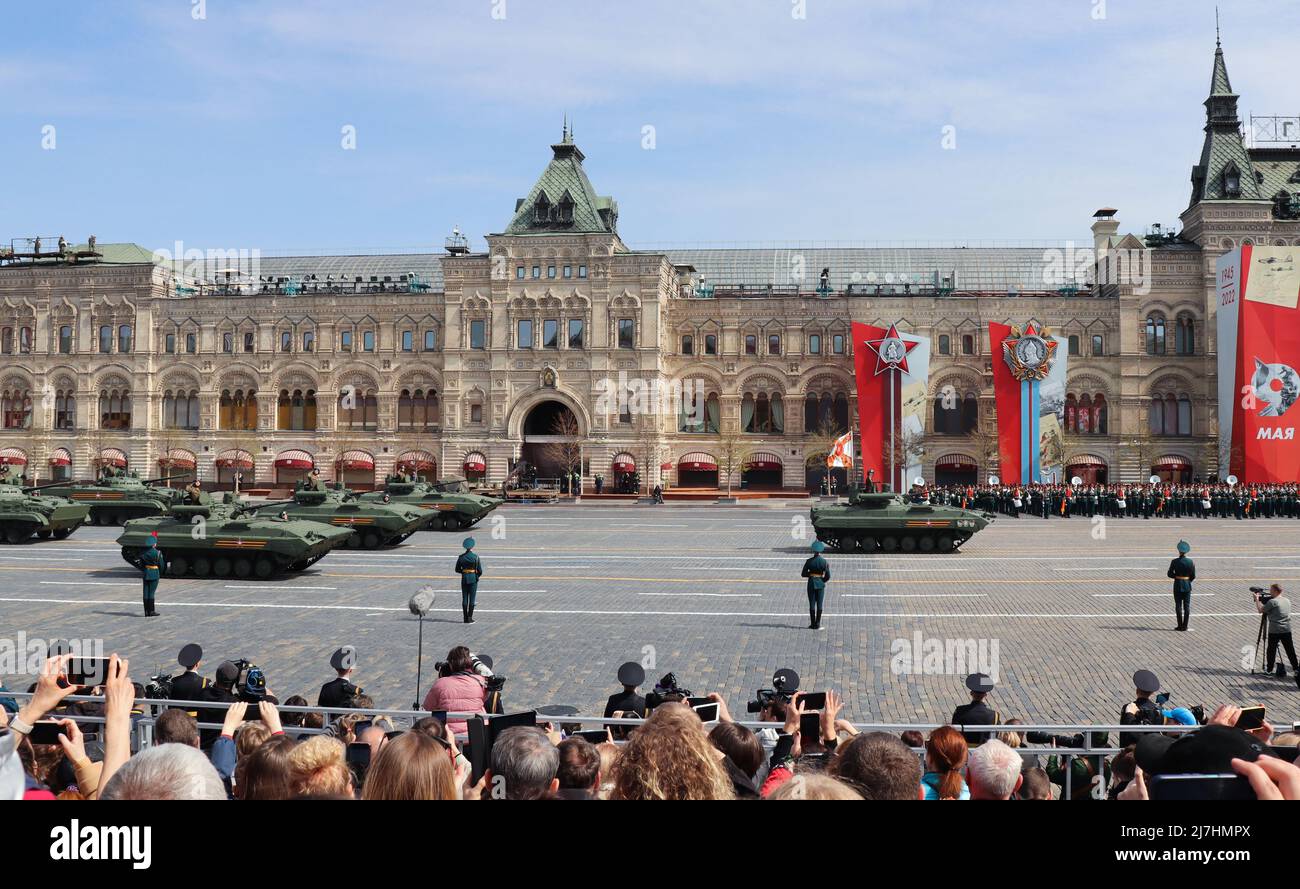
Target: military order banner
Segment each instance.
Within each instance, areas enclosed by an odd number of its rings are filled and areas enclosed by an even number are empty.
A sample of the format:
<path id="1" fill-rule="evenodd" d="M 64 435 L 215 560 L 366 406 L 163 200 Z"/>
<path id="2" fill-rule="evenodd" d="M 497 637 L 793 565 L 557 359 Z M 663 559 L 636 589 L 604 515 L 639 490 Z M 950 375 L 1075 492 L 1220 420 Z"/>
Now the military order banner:
<path id="1" fill-rule="evenodd" d="M 1300 480 L 1300 442 L 1296 441 L 1294 404 L 1300 395 L 1300 336 L 1300 274 L 1296 261 L 1299 248 L 1244 245 L 1220 257 L 1216 264 L 1219 449 L 1220 475 L 1232 474 L 1245 483 L 1282 483 Z"/>
<path id="2" fill-rule="evenodd" d="M 1063 422 L 1065 398 L 1066 352 L 1065 339 L 1051 336 L 1032 322 L 1023 327 L 989 322 L 990 342 L 992 351 L 1001 480 L 1009 485 L 1062 481 L 1064 455 Z"/>
<path id="3" fill-rule="evenodd" d="M 853 321 L 854 355 L 859 407 L 862 479 L 872 472 L 877 483 L 889 484 L 894 491 L 906 490 L 908 479 L 920 474 L 927 394 L 930 341 L 927 337 L 899 333 L 896 324 L 887 329 Z"/>

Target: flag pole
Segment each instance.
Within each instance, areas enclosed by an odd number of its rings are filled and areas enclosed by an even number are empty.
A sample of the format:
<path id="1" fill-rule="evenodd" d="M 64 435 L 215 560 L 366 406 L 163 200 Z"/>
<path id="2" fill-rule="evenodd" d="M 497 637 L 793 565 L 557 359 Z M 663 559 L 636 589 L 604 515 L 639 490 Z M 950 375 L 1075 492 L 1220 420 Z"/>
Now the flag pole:
<path id="1" fill-rule="evenodd" d="M 899 486 L 897 478 L 895 433 L 896 429 L 895 414 L 895 374 L 899 368 L 891 366 L 889 372 L 890 407 L 889 411 L 890 429 L 890 484 L 892 493 L 898 493 Z"/>

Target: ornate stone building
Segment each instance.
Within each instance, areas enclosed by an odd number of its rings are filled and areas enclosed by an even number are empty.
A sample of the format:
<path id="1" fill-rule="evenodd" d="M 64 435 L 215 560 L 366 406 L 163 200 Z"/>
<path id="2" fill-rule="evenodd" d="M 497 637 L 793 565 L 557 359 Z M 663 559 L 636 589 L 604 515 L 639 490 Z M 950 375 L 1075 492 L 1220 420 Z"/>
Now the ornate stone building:
<path id="1" fill-rule="evenodd" d="M 577 458 L 587 479 L 637 469 L 643 482 L 700 487 L 726 483 L 726 468 L 751 485 L 797 487 L 818 483 L 828 435 L 855 422 L 851 321 L 858 320 L 930 336 L 932 353 L 926 435 L 918 442 L 927 478 L 970 481 L 996 471 L 989 322 L 1039 322 L 1068 340 L 1067 473 L 1114 481 L 1215 474 L 1213 278 L 1216 257 L 1242 243 L 1300 245 L 1300 149 L 1246 147 L 1222 52 L 1216 49 L 1203 150 L 1179 234 L 1122 235 L 1113 210 L 1098 211 L 1091 244 L 1014 248 L 629 250 L 619 237 L 617 203 L 595 193 L 567 130 L 543 173 L 481 255 L 450 239 L 447 254 L 262 258 L 233 272 L 208 261 L 195 268 L 128 244 L 17 248 L 0 256 L 0 460 L 26 463 L 29 475 L 89 477 L 98 462 L 126 463 L 145 474 L 191 464 L 206 484 L 227 484 L 241 470 L 245 486 L 288 482 L 311 467 L 364 487 L 403 461 L 443 475 L 467 474 L 499 482 L 522 457 L 552 473 Z M 696 410 L 686 417 L 673 397 L 675 385 L 687 386 Z"/>

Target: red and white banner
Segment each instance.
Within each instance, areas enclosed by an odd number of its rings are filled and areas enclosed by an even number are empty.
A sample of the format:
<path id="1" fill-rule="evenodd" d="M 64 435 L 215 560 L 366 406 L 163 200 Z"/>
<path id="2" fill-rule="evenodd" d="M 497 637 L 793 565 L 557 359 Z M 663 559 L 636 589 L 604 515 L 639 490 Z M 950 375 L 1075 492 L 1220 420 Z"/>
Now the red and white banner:
<path id="1" fill-rule="evenodd" d="M 877 483 L 889 485 L 892 491 L 907 490 L 906 480 L 919 473 L 923 454 L 920 446 L 923 436 L 930 350 L 930 338 L 899 332 L 894 324 L 888 330 L 854 321 L 852 330 L 858 402 L 860 459 L 863 481 L 872 472 Z M 889 479 L 891 442 L 893 447 L 893 479 Z"/>
<path id="2" fill-rule="evenodd" d="M 1285 483 L 1300 480 L 1300 446 L 1295 429 L 1300 411 L 1295 405 L 1300 396 L 1300 268 L 1300 248 L 1245 245 L 1220 257 L 1216 265 L 1220 477 L 1233 474 L 1243 483 Z"/>
<path id="3" fill-rule="evenodd" d="M 827 468 L 853 468 L 853 434 L 851 430 L 836 440 L 827 456 Z"/>

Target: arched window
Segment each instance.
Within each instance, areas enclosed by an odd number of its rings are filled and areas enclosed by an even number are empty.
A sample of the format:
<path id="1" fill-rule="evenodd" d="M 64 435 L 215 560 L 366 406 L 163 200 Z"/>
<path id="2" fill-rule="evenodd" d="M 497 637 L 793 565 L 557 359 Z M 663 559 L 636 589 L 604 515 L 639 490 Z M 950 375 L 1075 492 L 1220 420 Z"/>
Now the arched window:
<path id="1" fill-rule="evenodd" d="M 968 334 L 962 336 L 962 354 L 967 355 L 974 355 L 974 337 Z"/>
<path id="2" fill-rule="evenodd" d="M 317 420 L 316 391 L 296 389 L 291 392 L 287 389 L 280 391 L 277 403 L 277 428 L 298 431 L 315 431 Z"/>
<path id="3" fill-rule="evenodd" d="M 100 428 L 108 430 L 123 430 L 131 428 L 131 396 L 129 391 L 110 390 L 102 390 L 99 395 L 99 407 L 101 418 Z"/>
<path id="4" fill-rule="evenodd" d="M 842 392 L 835 394 L 834 403 L 834 421 L 837 434 L 843 434 L 849 430 L 849 407 L 847 395 Z"/>
<path id="5" fill-rule="evenodd" d="M 963 401 L 962 408 L 962 434 L 969 434 L 977 430 L 978 422 L 978 398 L 972 393 L 967 393 Z"/>
<path id="6" fill-rule="evenodd" d="M 1080 356 L 1080 340 L 1078 335 L 1070 335 L 1068 338 L 1068 354 L 1072 356 Z"/>
<path id="7" fill-rule="evenodd" d="M 1190 436 L 1192 433 L 1192 404 L 1189 396 L 1185 395 L 1179 396 L 1177 404 L 1177 435 L 1182 436 Z"/>
<path id="8" fill-rule="evenodd" d="M 941 392 L 934 399 L 934 421 L 933 426 L 936 434 L 945 435 L 956 435 L 961 433 L 961 422 L 962 414 L 960 401 L 951 387 L 945 386 Z"/>
<path id="9" fill-rule="evenodd" d="M 292 331 L 285 330 L 280 333 L 280 351 L 284 352 L 288 352 L 292 351 L 293 339 Z"/>
<path id="10" fill-rule="evenodd" d="M 1163 406 L 1164 410 L 1163 427 L 1165 435 L 1173 435 L 1177 434 L 1178 424 L 1178 401 L 1172 393 L 1165 396 Z"/>
<path id="11" fill-rule="evenodd" d="M 377 397 L 374 390 L 363 390 L 358 387 L 345 387 L 340 393 L 338 405 L 338 428 L 373 430 L 377 429 Z"/>
<path id="12" fill-rule="evenodd" d="M 1177 319 L 1175 327 L 1176 355 L 1190 355 L 1195 354 L 1195 344 L 1194 321 L 1190 315 L 1183 314 Z"/>
<path id="13" fill-rule="evenodd" d="M 303 333 L 302 340 L 302 351 L 306 353 L 314 352 L 315 338 L 314 331 L 307 331 Z"/>
<path id="14" fill-rule="evenodd" d="M 375 335 L 373 331 L 366 330 L 362 335 L 363 347 L 363 351 L 368 352 L 375 352 Z"/>
<path id="15" fill-rule="evenodd" d="M 1162 355 L 1166 353 L 1166 328 L 1164 316 L 1158 313 L 1153 313 L 1147 317 L 1145 329 L 1146 339 L 1146 352 L 1150 355 Z"/>
<path id="16" fill-rule="evenodd" d="M 58 349 L 61 354 L 72 354 L 73 350 L 73 334 L 71 325 L 63 325 L 59 327 L 58 342 Z"/>
<path id="17" fill-rule="evenodd" d="M 30 429 L 32 413 L 32 401 L 28 390 L 6 390 L 0 394 L 0 411 L 3 415 L 3 425 L 5 429 Z"/>
<path id="18" fill-rule="evenodd" d="M 717 355 L 717 336 L 713 334 L 706 334 L 705 339 L 705 355 Z"/>
<path id="19" fill-rule="evenodd" d="M 1149 404 L 1148 419 L 1148 429 L 1150 435 L 1157 436 L 1164 434 L 1164 402 L 1162 397 L 1158 395 L 1153 395 Z"/>
<path id="20" fill-rule="evenodd" d="M 941 334 L 938 338 L 938 354 L 946 356 L 951 354 L 951 339 L 949 335 L 945 334 Z"/>
<path id="21" fill-rule="evenodd" d="M 1108 411 L 1106 401 L 1103 394 L 1099 393 L 1094 396 L 1093 403 L 1093 418 L 1092 429 L 1094 434 L 1103 435 L 1108 434 L 1107 426 L 1108 424 Z"/>
<path id="22" fill-rule="evenodd" d="M 12 354 L 13 350 L 13 327 L 5 327 L 0 330 L 0 351 L 4 354 Z"/>
<path id="23" fill-rule="evenodd" d="M 113 340 L 112 331 L 112 327 L 108 325 L 104 325 L 99 327 L 98 346 L 98 351 L 103 354 L 107 354 L 111 353 Z"/>
<path id="24" fill-rule="evenodd" d="M 124 354 L 132 352 L 133 338 L 133 330 L 131 325 L 124 324 L 119 326 L 118 331 L 118 352 Z"/>
<path id="25" fill-rule="evenodd" d="M 1073 393 L 1069 393 L 1066 397 L 1064 410 L 1065 418 L 1065 431 L 1068 433 L 1076 432 L 1078 428 L 1077 411 L 1077 401 L 1076 397 Z"/>
<path id="26" fill-rule="evenodd" d="M 681 337 L 681 355 L 694 355 L 694 339 L 692 335 L 686 334 Z"/>
<path id="27" fill-rule="evenodd" d="M 1077 425 L 1077 431 L 1081 434 L 1088 434 L 1091 430 L 1091 417 L 1092 400 L 1090 395 L 1085 393 L 1079 400 L 1078 406 Z"/>
<path id="28" fill-rule="evenodd" d="M 59 429 L 75 429 L 76 404 L 73 392 L 59 389 L 56 393 L 54 428 Z"/>

